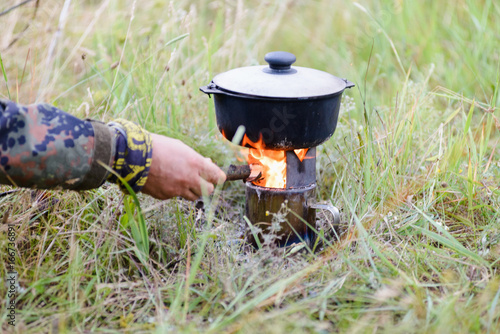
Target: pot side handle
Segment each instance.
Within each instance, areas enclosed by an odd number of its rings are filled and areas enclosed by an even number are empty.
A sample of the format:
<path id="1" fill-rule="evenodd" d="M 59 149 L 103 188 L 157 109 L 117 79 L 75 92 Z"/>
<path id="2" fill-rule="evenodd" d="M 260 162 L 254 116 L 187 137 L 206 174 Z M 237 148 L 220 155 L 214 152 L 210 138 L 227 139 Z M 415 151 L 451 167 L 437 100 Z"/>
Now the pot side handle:
<path id="1" fill-rule="evenodd" d="M 223 91 L 219 90 L 215 84 L 212 83 L 206 86 L 203 86 L 199 88 L 202 92 L 209 95 L 210 97 L 210 94 L 223 94 Z"/>
<path id="2" fill-rule="evenodd" d="M 344 78 L 342 79 L 346 84 L 346 88 L 351 88 L 355 86 L 356 85 L 352 82 Z"/>

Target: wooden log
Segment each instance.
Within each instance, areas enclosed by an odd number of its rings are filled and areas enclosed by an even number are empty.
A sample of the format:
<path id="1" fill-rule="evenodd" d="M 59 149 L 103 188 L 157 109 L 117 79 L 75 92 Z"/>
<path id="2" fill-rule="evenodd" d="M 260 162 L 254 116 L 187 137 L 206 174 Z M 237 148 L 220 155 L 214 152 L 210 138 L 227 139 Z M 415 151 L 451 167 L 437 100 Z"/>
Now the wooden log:
<path id="1" fill-rule="evenodd" d="M 243 180 L 244 182 L 249 181 L 254 181 L 260 178 L 262 175 L 260 166 L 255 164 L 251 164 L 249 165 L 230 165 L 225 172 L 226 172 L 226 181 Z"/>

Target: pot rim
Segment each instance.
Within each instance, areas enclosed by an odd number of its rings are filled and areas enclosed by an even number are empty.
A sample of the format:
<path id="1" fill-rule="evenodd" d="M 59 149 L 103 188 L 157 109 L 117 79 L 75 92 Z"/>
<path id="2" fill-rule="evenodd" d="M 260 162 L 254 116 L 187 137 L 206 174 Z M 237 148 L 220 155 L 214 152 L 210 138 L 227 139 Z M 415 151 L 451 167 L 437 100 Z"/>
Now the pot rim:
<path id="1" fill-rule="evenodd" d="M 300 101 L 317 100 L 326 99 L 336 97 L 342 94 L 348 86 L 341 90 L 331 94 L 315 96 L 305 97 L 275 97 L 255 95 L 241 93 L 232 91 L 228 89 L 218 86 L 212 81 L 208 86 L 202 87 L 200 89 L 202 92 L 205 87 L 212 91 L 204 92 L 209 95 L 211 94 L 218 95 L 216 94 L 228 95 L 234 97 L 238 97 L 246 99 L 261 100 L 283 102 Z"/>

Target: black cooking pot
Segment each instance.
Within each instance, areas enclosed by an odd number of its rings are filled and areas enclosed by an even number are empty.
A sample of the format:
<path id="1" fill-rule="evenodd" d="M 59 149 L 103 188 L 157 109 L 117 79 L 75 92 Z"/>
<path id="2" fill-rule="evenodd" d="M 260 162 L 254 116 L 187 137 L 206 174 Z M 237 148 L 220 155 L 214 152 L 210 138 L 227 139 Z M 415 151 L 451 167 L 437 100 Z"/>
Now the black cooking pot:
<path id="1" fill-rule="evenodd" d="M 338 78 L 328 73 L 308 68 L 292 66 L 296 59 L 292 53 L 279 51 L 269 53 L 264 57 L 268 65 L 245 67 L 234 69 L 215 76 L 210 85 L 199 88 L 203 93 L 214 95 L 217 122 L 219 130 L 227 139 L 232 140 L 239 126 L 244 125 L 246 135 L 252 143 L 247 140 L 240 142 L 241 145 L 278 150 L 286 150 L 306 148 L 317 146 L 331 137 L 336 128 L 342 93 L 347 88 L 352 88 L 354 84 L 345 79 Z"/>

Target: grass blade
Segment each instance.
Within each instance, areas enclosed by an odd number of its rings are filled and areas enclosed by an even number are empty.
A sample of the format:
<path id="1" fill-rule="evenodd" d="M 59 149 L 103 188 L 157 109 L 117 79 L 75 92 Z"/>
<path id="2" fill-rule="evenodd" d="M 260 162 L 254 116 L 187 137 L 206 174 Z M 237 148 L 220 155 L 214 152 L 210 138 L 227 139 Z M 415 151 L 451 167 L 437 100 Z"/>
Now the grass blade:
<path id="1" fill-rule="evenodd" d="M 11 99 L 10 91 L 9 91 L 7 75 L 4 67 L 2 58 L 0 52 L 0 65 L 5 82 L 8 95 L 9 99 Z"/>
<path id="2" fill-rule="evenodd" d="M 430 223 L 438 230 L 441 234 L 436 233 L 415 225 L 412 225 L 413 228 L 419 230 L 423 234 L 436 241 L 446 246 L 455 252 L 473 260 L 477 263 L 481 265 L 488 266 L 487 262 L 481 257 L 477 253 L 473 252 L 466 248 L 447 231 L 439 224 L 438 224 L 432 219 L 418 208 L 414 206 L 415 209 Z"/>

